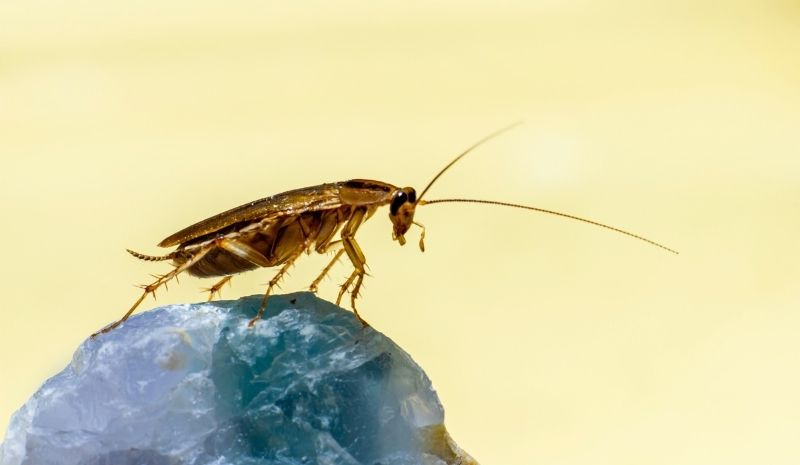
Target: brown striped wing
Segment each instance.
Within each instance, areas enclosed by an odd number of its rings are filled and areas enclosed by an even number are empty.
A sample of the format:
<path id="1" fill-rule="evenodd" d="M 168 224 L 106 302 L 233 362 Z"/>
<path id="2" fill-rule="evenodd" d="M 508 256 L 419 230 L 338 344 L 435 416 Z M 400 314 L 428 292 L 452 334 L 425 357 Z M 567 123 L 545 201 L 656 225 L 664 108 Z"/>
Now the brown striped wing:
<path id="1" fill-rule="evenodd" d="M 298 189 L 278 194 L 239 206 L 196 223 L 169 236 L 159 243 L 159 247 L 171 247 L 220 230 L 226 227 L 239 223 L 270 217 L 278 218 L 310 211 L 316 211 L 339 208 L 342 204 L 339 194 L 339 183 L 329 183 Z"/>

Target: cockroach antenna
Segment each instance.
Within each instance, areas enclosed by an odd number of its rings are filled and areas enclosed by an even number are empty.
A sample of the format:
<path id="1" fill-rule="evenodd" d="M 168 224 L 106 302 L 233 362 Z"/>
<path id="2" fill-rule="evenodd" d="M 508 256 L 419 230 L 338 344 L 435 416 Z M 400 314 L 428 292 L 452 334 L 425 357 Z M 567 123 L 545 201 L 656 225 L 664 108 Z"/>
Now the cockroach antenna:
<path id="1" fill-rule="evenodd" d="M 423 190 L 421 194 L 417 197 L 418 201 L 422 199 L 430 188 L 447 170 L 472 151 L 486 142 L 520 125 L 525 121 L 519 120 L 492 133 L 486 136 L 469 147 L 456 157 L 437 173 L 434 177 Z"/>
<path id="2" fill-rule="evenodd" d="M 428 205 L 446 203 L 462 203 L 485 204 L 523 209 L 558 216 L 579 221 L 620 233 L 645 242 L 652 245 L 678 255 L 677 251 L 664 245 L 644 237 L 619 228 L 577 216 L 556 211 L 530 206 L 500 201 L 477 199 L 466 199 L 462 198 L 450 199 L 439 199 L 427 201 L 421 199 L 430 188 L 447 170 L 477 147 L 494 138 L 522 124 L 524 121 L 518 121 L 492 133 L 475 143 L 457 156 L 435 175 L 422 192 L 417 199 L 417 205 Z"/>

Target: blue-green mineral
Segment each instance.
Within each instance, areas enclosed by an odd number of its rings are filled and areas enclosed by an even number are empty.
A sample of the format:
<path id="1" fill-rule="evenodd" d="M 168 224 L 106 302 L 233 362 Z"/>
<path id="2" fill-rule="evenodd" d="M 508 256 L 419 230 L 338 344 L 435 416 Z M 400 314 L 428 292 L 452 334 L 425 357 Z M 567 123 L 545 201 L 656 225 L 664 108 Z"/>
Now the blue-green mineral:
<path id="1" fill-rule="evenodd" d="M 361 325 L 352 314 L 306 292 L 272 297 L 264 319 L 250 329 L 246 324 L 259 307 L 261 296 L 201 304 L 165 306 L 133 317 L 116 330 L 81 344 L 68 367 L 45 383 L 15 415 L 0 449 L 0 465 L 469 465 L 477 464 L 452 441 L 443 426 L 444 412 L 428 377 L 408 355 L 383 334 Z"/>

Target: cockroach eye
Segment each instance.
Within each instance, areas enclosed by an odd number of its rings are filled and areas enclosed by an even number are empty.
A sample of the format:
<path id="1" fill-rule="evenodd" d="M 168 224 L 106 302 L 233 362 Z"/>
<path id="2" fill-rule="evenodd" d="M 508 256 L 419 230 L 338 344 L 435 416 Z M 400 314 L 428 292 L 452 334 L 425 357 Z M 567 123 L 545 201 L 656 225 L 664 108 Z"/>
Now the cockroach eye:
<path id="1" fill-rule="evenodd" d="M 412 188 L 410 188 L 408 194 L 408 201 L 413 204 L 414 203 L 416 203 L 416 191 Z"/>
<path id="2" fill-rule="evenodd" d="M 408 198 L 404 191 L 398 191 L 395 195 L 391 203 L 390 208 L 390 215 L 396 215 L 399 209 L 403 204 L 407 202 Z"/>

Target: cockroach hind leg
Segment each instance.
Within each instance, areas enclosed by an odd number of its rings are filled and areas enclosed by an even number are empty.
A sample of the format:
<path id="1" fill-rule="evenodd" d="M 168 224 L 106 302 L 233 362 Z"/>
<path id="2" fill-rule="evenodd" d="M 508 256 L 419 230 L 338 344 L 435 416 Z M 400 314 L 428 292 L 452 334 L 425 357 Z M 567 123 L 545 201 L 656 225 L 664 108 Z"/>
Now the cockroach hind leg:
<path id="1" fill-rule="evenodd" d="M 144 290 L 142 298 L 143 300 L 148 294 L 152 294 L 154 300 L 157 300 L 156 295 L 156 291 L 159 285 L 163 284 L 166 286 L 165 282 L 162 283 L 160 278 L 156 282 L 149 284 L 143 284 L 135 286 Z"/>
<path id="2" fill-rule="evenodd" d="M 192 266 L 204 257 L 212 247 L 206 247 L 202 249 L 189 260 L 174 269 L 168 273 L 159 277 L 156 281 L 150 284 L 138 286 L 144 290 L 141 295 L 124 315 L 118 320 L 106 326 L 100 330 L 89 336 L 93 339 L 99 335 L 110 331 L 116 328 L 126 321 L 129 317 L 144 300 L 148 294 L 152 294 L 155 299 L 156 289 L 175 277 Z"/>
<path id="3" fill-rule="evenodd" d="M 98 335 L 109 332 L 116 328 L 128 319 L 128 318 L 143 301 L 148 294 L 152 292 L 155 296 L 155 288 L 151 289 L 150 286 L 152 285 L 144 286 L 144 291 L 127 312 L 118 320 L 104 327 L 90 336 L 93 339 L 97 337 Z"/>
<path id="4" fill-rule="evenodd" d="M 125 314 L 118 320 L 104 327 L 90 336 L 94 340 L 98 335 L 109 332 L 119 326 L 129 318 L 129 317 L 144 300 L 148 294 L 152 294 L 154 299 L 156 298 L 155 292 L 159 285 L 162 284 L 161 278 L 155 282 L 147 285 L 142 285 L 136 286 L 144 290 L 142 294 Z"/>

